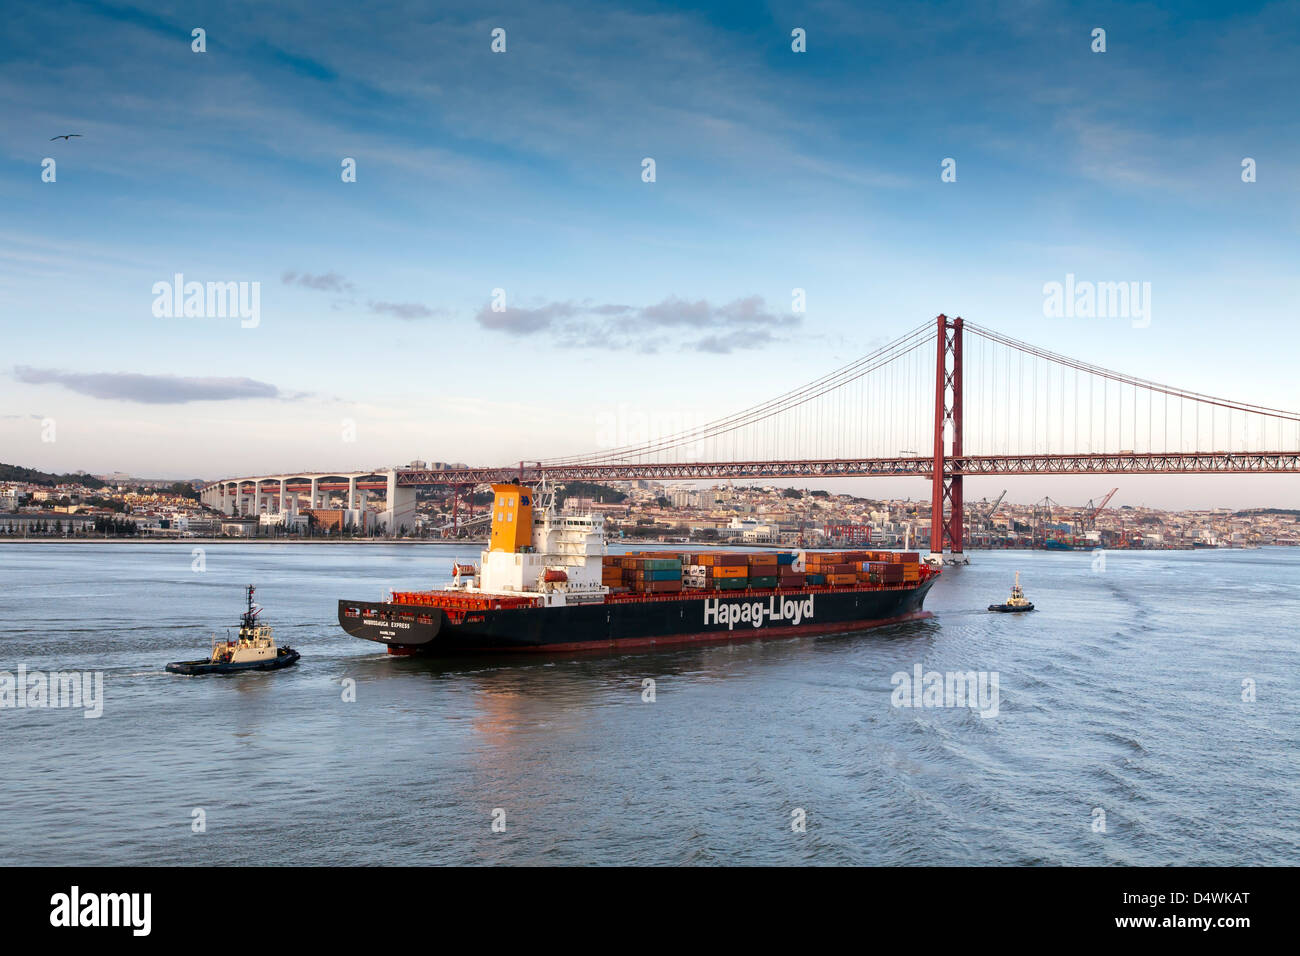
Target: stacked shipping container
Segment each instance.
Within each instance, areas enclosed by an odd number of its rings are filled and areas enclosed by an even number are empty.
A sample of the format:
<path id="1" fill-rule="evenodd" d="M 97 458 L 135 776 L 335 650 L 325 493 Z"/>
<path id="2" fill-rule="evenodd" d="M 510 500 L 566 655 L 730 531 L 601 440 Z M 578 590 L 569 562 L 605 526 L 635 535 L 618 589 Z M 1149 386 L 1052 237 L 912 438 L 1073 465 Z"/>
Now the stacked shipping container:
<path id="1" fill-rule="evenodd" d="M 620 586 L 639 593 L 673 593 L 682 591 L 682 563 L 677 557 L 659 555 L 651 556 L 637 555 L 605 556 L 602 563 L 602 583 L 613 587 L 612 562 L 617 562 Z"/>
<path id="2" fill-rule="evenodd" d="M 706 588 L 722 590 L 738 590 L 751 587 L 748 555 L 741 553 L 706 553 L 693 555 L 694 566 L 706 569 L 704 575 Z"/>
<path id="3" fill-rule="evenodd" d="M 857 551 L 834 552 L 709 552 L 697 553 L 641 552 L 603 557 L 602 583 L 608 587 L 642 593 L 674 593 L 684 589 L 701 590 L 784 589 L 826 586 L 841 587 L 865 584 L 891 586 L 920 583 L 920 556 L 915 552 Z"/>
<path id="4" fill-rule="evenodd" d="M 747 562 L 750 580 L 750 587 L 757 589 L 762 588 L 776 588 L 779 575 L 777 557 L 776 553 L 766 552 L 747 555 Z"/>

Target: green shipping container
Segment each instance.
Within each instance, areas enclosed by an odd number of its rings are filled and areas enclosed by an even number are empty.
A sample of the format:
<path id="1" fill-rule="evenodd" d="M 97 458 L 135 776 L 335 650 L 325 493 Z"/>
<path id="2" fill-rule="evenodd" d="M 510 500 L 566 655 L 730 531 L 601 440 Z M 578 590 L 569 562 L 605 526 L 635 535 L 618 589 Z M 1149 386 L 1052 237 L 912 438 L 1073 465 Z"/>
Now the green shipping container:
<path id="1" fill-rule="evenodd" d="M 778 581 L 778 576 L 751 576 L 749 580 L 752 588 L 775 588 Z"/>
<path id="2" fill-rule="evenodd" d="M 665 569 L 661 570 L 644 570 L 636 572 L 638 580 L 649 581 L 664 581 L 681 580 L 682 576 L 680 569 Z"/>
<path id="3" fill-rule="evenodd" d="M 651 559 L 647 558 L 639 560 L 638 565 L 639 569 L 648 571 L 653 570 L 657 571 L 662 570 L 676 570 L 680 571 L 681 563 L 678 559 Z"/>

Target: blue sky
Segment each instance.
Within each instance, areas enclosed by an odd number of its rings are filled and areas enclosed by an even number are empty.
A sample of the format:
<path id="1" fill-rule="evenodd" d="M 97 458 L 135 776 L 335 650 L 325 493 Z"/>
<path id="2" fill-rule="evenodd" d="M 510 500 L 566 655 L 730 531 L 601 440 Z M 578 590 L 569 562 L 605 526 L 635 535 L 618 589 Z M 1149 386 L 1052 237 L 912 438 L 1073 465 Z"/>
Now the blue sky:
<path id="1" fill-rule="evenodd" d="M 1275 407 L 1295 408 L 1299 132 L 1295 107 L 1300 20 L 1294 4 L 733 4 L 686 8 L 660 4 L 389 5 L 52 3 L 15 8 L 0 39 L 0 460 L 47 468 L 190 476 L 374 466 L 417 458 L 497 463 L 593 449 L 600 410 L 623 404 L 699 418 L 725 414 L 805 382 L 944 311 L 1071 356 L 1178 386 Z M 1042 285 L 1066 276 L 1152 283 L 1152 322 L 1044 318 Z M 261 282 L 260 321 L 154 317 L 152 286 L 179 272 L 188 280 Z M 1127 503 L 1300 505 L 1294 479 L 1132 482 Z M 1010 497 L 1097 498 L 1096 480 L 1025 481 Z M 807 313 L 789 312 L 793 287 L 807 290 Z M 1241 182 L 1242 157 L 1257 160 L 1258 182 Z M 807 30 L 807 53 L 790 51 L 792 28 Z M 957 159 L 957 182 L 939 181 L 944 157 Z M 357 160 L 357 182 L 340 181 L 342 158 Z M 487 309 L 495 288 L 506 289 L 506 314 Z M 1106 29 L 1106 53 L 1090 51 L 1092 28 Z M 206 53 L 191 52 L 192 28 L 206 30 Z M 57 182 L 41 182 L 43 158 L 57 161 Z M 506 53 L 489 49 L 495 27 L 506 29 Z M 643 157 L 656 159 L 656 182 L 641 181 Z M 906 485 L 862 484 L 883 494 L 914 491 Z M 56 422 L 56 441 L 41 441 L 45 418 Z M 344 419 L 355 422 L 356 441 L 342 441 Z"/>

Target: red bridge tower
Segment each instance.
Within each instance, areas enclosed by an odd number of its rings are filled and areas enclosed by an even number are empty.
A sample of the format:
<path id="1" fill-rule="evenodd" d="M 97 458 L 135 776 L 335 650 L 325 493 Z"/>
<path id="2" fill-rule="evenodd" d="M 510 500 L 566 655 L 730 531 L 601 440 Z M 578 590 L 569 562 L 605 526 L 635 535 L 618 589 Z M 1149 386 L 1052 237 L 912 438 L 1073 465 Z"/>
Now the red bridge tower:
<path id="1" fill-rule="evenodd" d="M 950 319 L 941 313 L 937 318 L 937 355 L 932 487 L 931 554 L 942 555 L 946 543 L 954 555 L 963 554 L 963 530 L 964 522 L 962 474 L 953 472 L 949 466 L 949 459 L 962 457 L 962 353 L 963 321 L 961 317 Z M 952 447 L 950 456 L 945 456 L 944 427 L 949 420 L 952 424 Z M 945 520 L 945 500 L 950 506 Z"/>

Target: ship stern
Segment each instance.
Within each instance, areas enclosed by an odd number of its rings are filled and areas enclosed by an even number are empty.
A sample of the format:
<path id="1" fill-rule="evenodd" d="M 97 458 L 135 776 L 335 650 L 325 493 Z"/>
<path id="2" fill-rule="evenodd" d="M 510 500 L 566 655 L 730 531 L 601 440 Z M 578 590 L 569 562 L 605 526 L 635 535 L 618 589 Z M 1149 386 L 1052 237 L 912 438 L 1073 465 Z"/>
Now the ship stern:
<path id="1" fill-rule="evenodd" d="M 416 653 L 427 650 L 434 644 L 445 622 L 445 612 L 437 607 L 415 607 L 384 602 L 371 602 L 340 600 L 338 604 L 338 620 L 341 627 L 350 635 L 384 645 L 390 654 L 400 655 Z"/>

